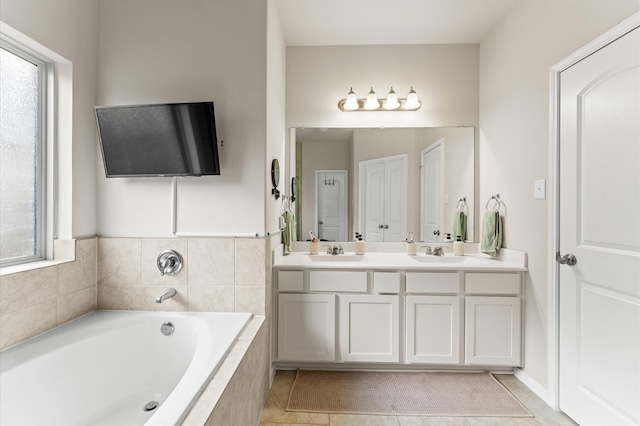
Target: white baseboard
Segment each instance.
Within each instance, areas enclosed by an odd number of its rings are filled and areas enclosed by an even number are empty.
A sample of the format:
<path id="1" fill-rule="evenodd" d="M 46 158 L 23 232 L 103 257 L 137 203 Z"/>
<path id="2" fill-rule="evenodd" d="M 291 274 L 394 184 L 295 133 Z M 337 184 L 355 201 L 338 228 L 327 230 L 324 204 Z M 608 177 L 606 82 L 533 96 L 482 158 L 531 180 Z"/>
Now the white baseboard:
<path id="1" fill-rule="evenodd" d="M 514 376 L 519 380 L 546 403 L 548 405 L 552 408 L 556 409 L 554 406 L 555 404 L 551 396 L 549 391 L 535 380 L 523 370 L 519 368 L 514 368 Z"/>

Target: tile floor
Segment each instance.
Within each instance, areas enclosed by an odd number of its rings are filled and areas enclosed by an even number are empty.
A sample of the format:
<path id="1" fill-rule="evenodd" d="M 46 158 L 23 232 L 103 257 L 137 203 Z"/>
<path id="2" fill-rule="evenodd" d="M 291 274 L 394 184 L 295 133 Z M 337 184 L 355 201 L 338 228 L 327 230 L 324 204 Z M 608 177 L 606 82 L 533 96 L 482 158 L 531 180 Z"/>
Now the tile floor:
<path id="1" fill-rule="evenodd" d="M 447 426 L 494 425 L 516 426 L 522 425 L 568 426 L 577 425 L 563 413 L 553 410 L 523 384 L 512 375 L 500 375 L 496 376 L 511 393 L 522 402 L 535 417 L 531 418 L 477 417 L 437 417 L 354 415 L 340 414 L 285 412 L 285 409 L 296 372 L 292 371 L 279 370 L 276 374 L 273 384 L 264 407 L 260 421 L 260 426 L 325 425 L 336 426 Z"/>

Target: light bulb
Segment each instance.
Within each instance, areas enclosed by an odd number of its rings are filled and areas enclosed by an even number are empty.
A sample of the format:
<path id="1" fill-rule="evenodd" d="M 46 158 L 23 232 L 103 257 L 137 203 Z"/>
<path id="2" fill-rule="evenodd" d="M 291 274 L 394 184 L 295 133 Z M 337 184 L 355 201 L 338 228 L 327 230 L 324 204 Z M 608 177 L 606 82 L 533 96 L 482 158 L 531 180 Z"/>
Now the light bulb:
<path id="1" fill-rule="evenodd" d="M 387 110 L 393 110 L 399 108 L 400 106 L 396 92 L 394 91 L 392 87 L 384 103 L 383 108 Z"/>
<path id="2" fill-rule="evenodd" d="M 360 107 L 359 106 L 356 95 L 351 87 L 350 91 L 347 96 L 345 102 L 343 106 L 343 109 L 351 111 L 356 110 Z"/>
<path id="3" fill-rule="evenodd" d="M 413 110 L 414 109 L 418 109 L 421 105 L 418 99 L 417 94 L 414 90 L 412 86 L 407 96 L 407 99 L 405 105 L 405 109 Z"/>
<path id="4" fill-rule="evenodd" d="M 372 86 L 371 89 L 368 95 L 367 96 L 364 108 L 368 110 L 374 110 L 379 108 L 380 106 L 377 96 L 373 90 Z"/>

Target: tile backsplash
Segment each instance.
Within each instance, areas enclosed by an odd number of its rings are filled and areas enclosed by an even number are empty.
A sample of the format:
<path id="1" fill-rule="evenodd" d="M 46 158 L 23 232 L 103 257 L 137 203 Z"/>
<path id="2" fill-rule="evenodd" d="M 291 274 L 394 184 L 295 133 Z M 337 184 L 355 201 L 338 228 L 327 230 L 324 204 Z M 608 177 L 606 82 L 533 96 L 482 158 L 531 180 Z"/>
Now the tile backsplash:
<path id="1" fill-rule="evenodd" d="M 268 315 L 272 238 L 99 238 L 81 239 L 61 244 L 72 255 L 75 247 L 75 260 L 26 271 L 1 275 L 0 280 L 0 350 L 28 339 L 38 334 L 96 309 L 135 310 L 250 312 L 257 315 Z M 182 255 L 184 262 L 182 270 L 175 276 L 162 276 L 156 265 L 157 256 L 166 249 L 173 249 Z M 155 303 L 155 298 L 170 286 L 177 290 L 177 296 L 160 304 Z"/>

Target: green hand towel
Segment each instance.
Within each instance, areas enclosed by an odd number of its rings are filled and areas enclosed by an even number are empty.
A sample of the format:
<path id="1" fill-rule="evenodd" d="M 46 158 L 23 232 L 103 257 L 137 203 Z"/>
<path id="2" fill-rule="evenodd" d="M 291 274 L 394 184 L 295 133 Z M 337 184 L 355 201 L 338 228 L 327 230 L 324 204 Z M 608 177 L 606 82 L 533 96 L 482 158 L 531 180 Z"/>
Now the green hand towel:
<path id="1" fill-rule="evenodd" d="M 484 216 L 483 223 L 481 243 L 481 252 L 485 253 L 491 256 L 496 256 L 502 244 L 502 220 L 498 211 L 487 211 Z"/>
<path id="2" fill-rule="evenodd" d="M 453 241 L 456 241 L 458 236 L 460 236 L 461 240 L 465 242 L 466 232 L 466 214 L 462 211 L 456 211 L 454 217 L 453 229 L 452 236 Z"/>
<path id="3" fill-rule="evenodd" d="M 282 215 L 285 221 L 285 227 L 282 233 L 282 241 L 288 251 L 291 252 L 292 250 L 292 242 L 296 240 L 296 230 L 295 217 L 292 212 L 287 210 Z"/>

